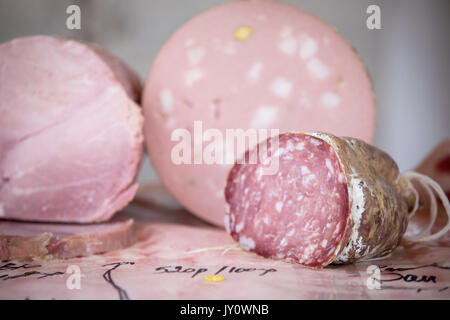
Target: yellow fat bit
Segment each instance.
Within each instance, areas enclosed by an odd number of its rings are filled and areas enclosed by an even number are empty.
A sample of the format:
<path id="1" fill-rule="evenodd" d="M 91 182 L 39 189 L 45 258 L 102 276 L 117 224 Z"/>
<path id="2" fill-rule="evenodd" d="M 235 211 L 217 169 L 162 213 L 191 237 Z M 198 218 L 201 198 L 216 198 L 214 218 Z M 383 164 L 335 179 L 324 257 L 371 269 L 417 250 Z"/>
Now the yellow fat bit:
<path id="1" fill-rule="evenodd" d="M 216 282 L 220 282 L 226 279 L 221 275 L 208 275 L 203 278 L 207 281 Z"/>
<path id="2" fill-rule="evenodd" d="M 234 38 L 238 40 L 244 40 L 251 36 L 252 32 L 253 34 L 253 29 L 250 27 L 246 26 L 242 26 L 238 28 L 237 28 L 234 33 Z"/>

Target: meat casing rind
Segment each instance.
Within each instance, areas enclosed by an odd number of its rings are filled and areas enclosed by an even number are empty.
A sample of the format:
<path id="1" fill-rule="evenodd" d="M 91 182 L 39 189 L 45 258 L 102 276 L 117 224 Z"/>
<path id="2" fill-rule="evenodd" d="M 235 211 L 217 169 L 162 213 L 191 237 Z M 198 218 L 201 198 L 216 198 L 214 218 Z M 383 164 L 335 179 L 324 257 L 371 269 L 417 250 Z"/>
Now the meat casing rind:
<path id="1" fill-rule="evenodd" d="M 350 211 L 344 236 L 336 256 L 332 262 L 338 264 L 355 262 L 364 259 L 368 259 L 386 255 L 393 251 L 400 243 L 402 237 L 406 230 L 408 222 L 408 192 L 400 175 L 398 167 L 394 160 L 385 152 L 358 139 L 346 137 L 337 137 L 330 134 L 320 133 L 311 134 L 325 141 L 332 146 L 337 154 L 346 177 L 349 197 L 349 205 Z"/>

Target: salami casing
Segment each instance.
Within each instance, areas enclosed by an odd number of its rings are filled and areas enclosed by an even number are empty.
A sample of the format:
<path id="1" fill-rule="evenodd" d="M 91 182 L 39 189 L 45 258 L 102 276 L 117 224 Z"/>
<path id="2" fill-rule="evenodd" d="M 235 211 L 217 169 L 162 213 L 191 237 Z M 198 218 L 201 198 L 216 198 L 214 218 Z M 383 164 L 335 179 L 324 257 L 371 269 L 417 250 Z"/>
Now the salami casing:
<path id="1" fill-rule="evenodd" d="M 243 161 L 234 165 L 229 174 L 225 191 L 226 205 L 225 223 L 228 231 L 241 247 L 267 257 L 289 261 L 312 267 L 321 267 L 332 263 L 340 264 L 387 255 L 399 245 L 408 223 L 408 214 L 415 202 L 415 195 L 409 188 L 409 183 L 400 176 L 398 167 L 390 155 L 356 138 L 339 137 L 323 133 L 285 133 L 267 140 L 267 154 L 258 154 L 258 161 L 253 164 Z M 261 174 L 267 160 L 278 161 L 278 171 L 273 174 Z M 244 159 L 250 159 L 253 153 L 259 152 L 259 147 L 247 152 Z"/>

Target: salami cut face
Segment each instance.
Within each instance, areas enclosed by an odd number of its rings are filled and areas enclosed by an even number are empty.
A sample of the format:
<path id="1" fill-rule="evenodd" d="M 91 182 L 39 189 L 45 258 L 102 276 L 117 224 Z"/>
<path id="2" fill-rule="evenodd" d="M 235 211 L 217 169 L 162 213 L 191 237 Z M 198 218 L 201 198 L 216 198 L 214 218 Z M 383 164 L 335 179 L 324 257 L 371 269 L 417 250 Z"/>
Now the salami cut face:
<path id="1" fill-rule="evenodd" d="M 124 248 L 132 244 L 134 240 L 133 229 L 134 220 L 122 215 L 117 215 L 109 221 L 103 223 L 86 225 L 74 224 L 29 223 L 23 222 L 0 221 L 0 261 L 5 260 L 31 260 L 54 259 L 67 259 L 101 253 Z"/>
<path id="2" fill-rule="evenodd" d="M 281 133 L 293 130 L 330 132 L 334 134 L 356 137 L 368 142 L 372 141 L 375 129 L 375 103 L 371 84 L 365 68 L 354 49 L 336 30 L 317 18 L 297 8 L 275 1 L 232 1 L 207 11 L 190 20 L 174 34 L 164 46 L 155 60 L 146 82 L 143 95 L 143 106 L 146 123 L 145 132 L 148 152 L 155 168 L 164 183 L 180 203 L 196 215 L 212 223 L 223 226 L 223 192 L 226 176 L 235 160 L 241 157 L 245 151 L 223 147 L 223 161 L 196 163 L 204 155 L 194 147 L 194 139 L 206 149 L 209 141 L 201 141 L 202 133 L 196 133 L 195 122 L 201 122 L 204 132 L 209 129 L 218 130 L 226 141 L 226 130 L 277 129 Z M 188 131 L 191 138 L 190 159 L 180 164 L 172 160 L 172 151 L 180 142 L 172 138 L 176 130 Z M 250 141 L 252 147 L 272 134 Z"/>
<path id="3" fill-rule="evenodd" d="M 260 152 L 262 144 L 246 153 L 242 161 L 238 161 L 230 171 L 225 189 L 226 209 L 225 223 L 227 230 L 243 249 L 256 252 L 262 256 L 294 262 L 311 267 L 321 267 L 333 263 L 347 263 L 387 255 L 398 245 L 406 229 L 411 197 L 405 182 L 399 175 L 398 168 L 395 163 L 386 153 L 357 139 L 336 137 L 330 134 L 318 133 L 311 134 L 295 133 L 285 133 L 267 140 L 267 155 Z M 268 162 L 278 162 L 278 170 L 270 174 L 264 171 Z M 249 162 L 253 158 L 259 159 L 254 163 Z"/>
<path id="4" fill-rule="evenodd" d="M 279 171 L 272 175 L 261 175 L 262 165 L 237 164 L 230 173 L 225 195 L 230 211 L 226 223 L 232 236 L 237 240 L 243 248 L 256 251 L 262 256 L 298 262 L 310 266 L 319 266 L 328 262 L 335 253 L 344 234 L 348 216 L 348 197 L 345 177 L 336 154 L 332 147 L 322 140 L 307 135 L 285 134 L 280 137 L 278 149 L 274 150 L 273 161 L 279 161 Z"/>
<path id="5" fill-rule="evenodd" d="M 143 118 L 140 109 L 134 100 L 138 98 L 140 90 L 139 80 L 114 57 L 102 49 L 72 40 L 46 36 L 34 36 L 16 39 L 0 45 L 0 218 L 30 221 L 63 222 L 90 222 L 105 221 L 131 201 L 137 189 L 135 182 L 142 154 Z"/>

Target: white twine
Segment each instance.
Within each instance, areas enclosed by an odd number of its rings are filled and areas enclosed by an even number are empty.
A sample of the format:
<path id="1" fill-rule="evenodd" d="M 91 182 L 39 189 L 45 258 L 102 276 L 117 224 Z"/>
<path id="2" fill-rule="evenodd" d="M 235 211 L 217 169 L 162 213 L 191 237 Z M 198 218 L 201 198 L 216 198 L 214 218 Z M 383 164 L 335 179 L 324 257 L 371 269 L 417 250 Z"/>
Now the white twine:
<path id="1" fill-rule="evenodd" d="M 413 218 L 419 207 L 419 196 L 417 191 L 412 184 L 412 180 L 417 180 L 424 188 L 427 192 L 431 202 L 430 207 L 430 220 L 426 228 L 416 235 L 409 236 L 405 236 L 404 239 L 411 242 L 425 242 L 435 240 L 439 238 L 450 231 L 450 204 L 448 199 L 439 184 L 427 176 L 421 174 L 416 172 L 407 172 L 401 176 L 406 179 L 410 188 L 415 196 L 415 206 L 409 214 L 409 219 Z M 441 200 L 447 215 L 447 224 L 439 231 L 433 234 L 430 234 L 437 217 L 438 209 L 436 197 L 433 191 L 438 195 Z"/>

